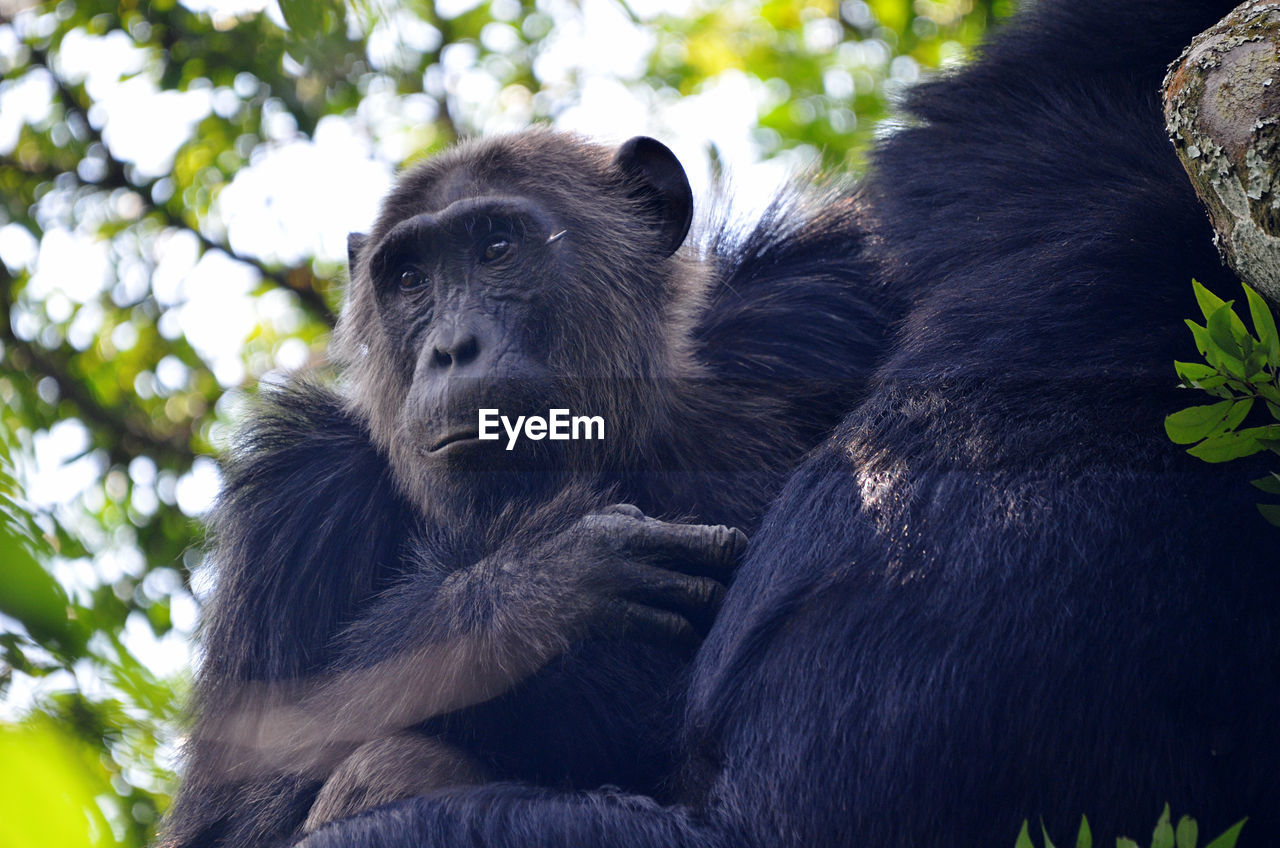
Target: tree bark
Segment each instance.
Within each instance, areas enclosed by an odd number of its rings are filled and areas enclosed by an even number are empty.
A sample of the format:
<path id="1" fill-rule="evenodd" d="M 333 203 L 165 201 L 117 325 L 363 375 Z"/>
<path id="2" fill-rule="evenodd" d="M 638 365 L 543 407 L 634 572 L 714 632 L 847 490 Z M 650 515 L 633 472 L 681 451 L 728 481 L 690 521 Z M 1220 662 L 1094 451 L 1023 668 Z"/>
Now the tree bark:
<path id="1" fill-rule="evenodd" d="M 1263 0 L 1247 0 L 1214 26 L 1197 36 L 1170 70 L 1164 82 L 1164 105 L 1167 127 L 1179 157 L 1211 219 L 1220 251 L 1234 271 L 1274 305 L 1280 305 L 1280 3 Z"/>

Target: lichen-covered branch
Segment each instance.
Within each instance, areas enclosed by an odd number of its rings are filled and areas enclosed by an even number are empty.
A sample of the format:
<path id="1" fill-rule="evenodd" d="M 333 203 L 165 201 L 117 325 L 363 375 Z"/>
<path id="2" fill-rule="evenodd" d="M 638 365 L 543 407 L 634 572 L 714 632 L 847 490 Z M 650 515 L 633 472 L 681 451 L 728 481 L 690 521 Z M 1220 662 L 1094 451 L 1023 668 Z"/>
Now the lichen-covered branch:
<path id="1" fill-rule="evenodd" d="M 1211 28 L 1199 35 L 1171 68 L 1163 86 L 1166 124 L 1181 160 L 1212 221 L 1220 250 L 1236 273 L 1276 305 L 1280 303 L 1280 3 L 1248 0 Z"/>

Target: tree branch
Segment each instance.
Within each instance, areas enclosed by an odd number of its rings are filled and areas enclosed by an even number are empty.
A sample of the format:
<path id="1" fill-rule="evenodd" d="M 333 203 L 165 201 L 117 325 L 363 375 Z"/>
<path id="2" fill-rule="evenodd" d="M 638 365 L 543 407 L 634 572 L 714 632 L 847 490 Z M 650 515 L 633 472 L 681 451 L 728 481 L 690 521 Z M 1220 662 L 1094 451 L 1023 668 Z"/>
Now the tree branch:
<path id="1" fill-rule="evenodd" d="M 62 397 L 70 401 L 85 421 L 111 434 L 110 442 L 104 446 L 113 464 L 126 465 L 136 456 L 146 454 L 188 466 L 197 455 L 190 447 L 191 431 L 189 426 L 181 426 L 171 435 L 163 435 L 157 432 L 145 416 L 129 414 L 129 410 L 113 410 L 101 403 L 84 383 L 74 377 L 71 358 L 61 353 L 48 350 L 20 338 L 13 332 L 11 317 L 15 279 L 6 265 L 0 261 L 0 338 L 15 371 L 35 371 L 41 376 L 53 379 Z"/>
<path id="2" fill-rule="evenodd" d="M 332 328 L 336 323 L 336 316 L 317 288 L 317 278 L 304 266 L 281 270 L 269 267 L 259 259 L 237 253 L 228 244 L 212 239 L 166 204 L 156 204 L 151 199 L 156 180 L 138 182 L 129 178 L 127 166 L 114 156 L 99 131 L 89 122 L 87 111 L 77 96 L 52 68 L 47 51 L 31 46 L 31 65 L 44 68 L 54 83 L 58 98 L 67 112 L 79 116 L 87 130 L 102 149 L 106 173 L 103 181 L 94 185 L 128 189 L 139 193 L 151 207 L 161 214 L 168 225 L 190 231 L 196 236 L 204 250 L 218 250 L 235 260 L 250 265 L 265 279 L 279 287 L 293 292 L 308 311 Z"/>
<path id="3" fill-rule="evenodd" d="M 1166 78 L 1164 96 L 1166 123 L 1177 153 L 1212 221 L 1221 253 L 1238 275 L 1275 304 L 1280 304 L 1280 5 L 1262 0 L 1247 0 L 1216 25 L 1195 38 Z"/>

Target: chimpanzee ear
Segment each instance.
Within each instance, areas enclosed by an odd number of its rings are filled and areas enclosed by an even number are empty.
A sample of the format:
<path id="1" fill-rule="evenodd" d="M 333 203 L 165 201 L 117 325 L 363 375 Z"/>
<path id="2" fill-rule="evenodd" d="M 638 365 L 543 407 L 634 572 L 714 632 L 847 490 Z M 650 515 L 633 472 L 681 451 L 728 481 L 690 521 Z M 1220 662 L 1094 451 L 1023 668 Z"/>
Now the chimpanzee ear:
<path id="1" fill-rule="evenodd" d="M 680 247 L 689 231 L 693 209 L 693 197 L 685 171 L 671 150 L 655 139 L 638 135 L 624 143 L 616 153 L 613 162 L 635 185 L 632 196 L 640 200 L 646 208 L 650 209 L 660 228 L 665 255 L 671 255 Z"/>
<path id="2" fill-rule="evenodd" d="M 348 279 L 353 278 L 358 262 L 361 253 L 368 238 L 366 234 L 355 232 L 350 232 L 347 238 L 348 270 Z"/>

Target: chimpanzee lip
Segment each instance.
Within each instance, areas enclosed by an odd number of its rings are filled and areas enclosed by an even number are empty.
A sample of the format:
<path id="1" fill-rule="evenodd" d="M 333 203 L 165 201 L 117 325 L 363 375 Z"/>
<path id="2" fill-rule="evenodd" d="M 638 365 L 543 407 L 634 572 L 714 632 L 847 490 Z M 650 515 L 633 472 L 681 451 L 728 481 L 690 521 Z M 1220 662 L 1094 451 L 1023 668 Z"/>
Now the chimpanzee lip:
<path id="1" fill-rule="evenodd" d="M 433 443 L 428 448 L 428 452 L 433 453 L 437 452 L 449 446 L 460 442 L 478 440 L 478 431 L 474 429 L 464 429 L 452 431 Z"/>

